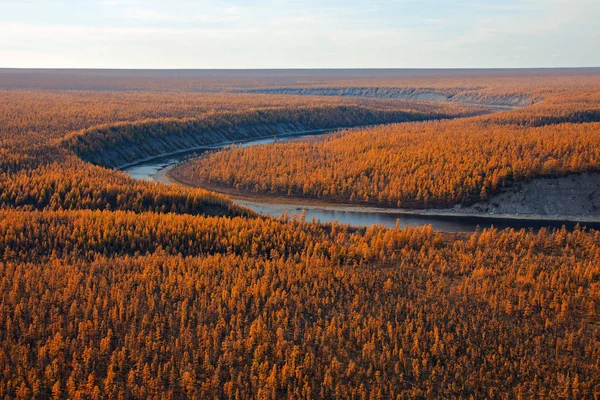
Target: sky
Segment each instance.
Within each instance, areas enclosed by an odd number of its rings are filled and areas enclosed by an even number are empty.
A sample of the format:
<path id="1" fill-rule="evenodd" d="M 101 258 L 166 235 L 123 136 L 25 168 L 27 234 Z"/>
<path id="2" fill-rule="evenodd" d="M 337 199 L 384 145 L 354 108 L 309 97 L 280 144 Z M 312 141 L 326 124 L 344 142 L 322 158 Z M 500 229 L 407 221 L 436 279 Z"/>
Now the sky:
<path id="1" fill-rule="evenodd" d="M 233 0 L 77 0 L 65 1 L 19 0 L 0 0 L 0 67 L 47 68 L 381 68 L 460 68 L 581 67 L 600 66 L 600 0 Z"/>

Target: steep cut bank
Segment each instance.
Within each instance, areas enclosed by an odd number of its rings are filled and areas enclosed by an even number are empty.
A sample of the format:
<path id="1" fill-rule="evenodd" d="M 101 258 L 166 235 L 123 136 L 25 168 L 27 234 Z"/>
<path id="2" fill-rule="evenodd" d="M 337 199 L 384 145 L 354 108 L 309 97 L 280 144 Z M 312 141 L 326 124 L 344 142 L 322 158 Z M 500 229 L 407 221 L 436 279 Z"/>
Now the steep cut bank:
<path id="1" fill-rule="evenodd" d="M 600 223 L 600 173 L 575 174 L 562 177 L 546 178 L 535 178 L 528 182 L 522 182 L 510 187 L 486 200 L 467 206 L 458 205 L 452 208 L 413 209 L 354 204 L 322 199 L 255 193 L 237 190 L 226 186 L 221 186 L 186 178 L 182 172 L 189 163 L 173 168 L 166 168 L 154 178 L 168 184 L 175 183 L 185 186 L 204 189 L 228 196 L 235 202 L 239 202 L 259 213 L 265 210 L 298 214 L 304 209 L 309 216 L 316 214 L 321 221 L 328 221 L 328 212 L 332 215 L 331 221 L 349 219 L 346 223 L 355 224 L 353 218 L 361 224 L 363 220 L 371 220 L 368 215 L 375 215 L 379 218 L 372 224 L 383 222 L 393 215 L 392 223 L 398 216 L 422 219 L 426 219 L 428 224 L 451 221 L 467 223 L 471 221 L 477 221 L 481 224 L 491 223 L 495 226 L 511 226 L 511 221 L 519 221 L 518 227 L 527 227 L 527 221 L 532 221 L 534 228 L 554 223 L 559 227 L 563 223 L 582 223 L 586 226 L 597 228 Z"/>
<path id="2" fill-rule="evenodd" d="M 505 215 L 517 215 L 523 217 L 547 217 L 551 219 L 565 219 L 587 221 L 600 221 L 600 173 L 584 173 L 558 177 L 537 178 L 530 181 L 517 183 L 485 201 L 476 203 L 467 207 L 456 207 L 453 211 L 477 215 L 483 214 L 500 216 Z"/>
<path id="3" fill-rule="evenodd" d="M 96 127 L 72 134 L 66 137 L 63 144 L 83 159 L 94 164 L 106 167 L 120 168 L 137 161 L 196 149 L 201 150 L 219 145 L 269 137 L 313 131 L 319 131 L 398 122 L 421 121 L 456 117 L 457 115 L 434 111 L 430 113 L 408 110 L 373 109 L 359 106 L 337 106 L 293 109 L 275 109 L 216 113 L 192 119 L 159 119 L 109 125 Z M 475 109 L 465 115 L 476 115 L 481 113 L 480 109 Z"/>
<path id="4" fill-rule="evenodd" d="M 239 91 L 244 93 L 265 94 L 277 94 L 321 96 L 363 97 L 372 98 L 401 99 L 421 101 L 448 102 L 484 105 L 495 108 L 504 109 L 512 109 L 530 105 L 539 100 L 527 95 L 490 95 L 480 92 L 481 87 L 467 88 L 439 89 L 433 88 L 398 88 L 376 87 L 324 87 L 304 88 L 282 87 L 280 88 L 254 89 Z"/>

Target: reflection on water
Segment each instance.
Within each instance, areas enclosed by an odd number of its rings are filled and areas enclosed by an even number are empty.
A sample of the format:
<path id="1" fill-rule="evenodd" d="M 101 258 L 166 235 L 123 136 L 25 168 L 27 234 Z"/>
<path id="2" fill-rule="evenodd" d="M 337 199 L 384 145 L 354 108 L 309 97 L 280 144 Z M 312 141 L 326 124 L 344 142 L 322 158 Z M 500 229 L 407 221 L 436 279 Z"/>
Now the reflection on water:
<path id="1" fill-rule="evenodd" d="M 124 172 L 128 173 L 132 178 L 139 180 L 154 180 L 158 172 L 167 167 L 177 162 L 177 159 L 170 159 L 163 161 L 155 161 L 152 163 L 139 165 L 131 167 L 124 169 Z"/>
<path id="2" fill-rule="evenodd" d="M 401 227 L 414 226 L 432 225 L 433 229 L 451 232 L 474 231 L 477 225 L 472 223 L 464 223 L 460 221 L 449 221 L 436 218 L 386 213 L 334 210 L 327 209 L 316 207 L 307 207 L 295 205 L 274 205 L 240 200 L 236 203 L 247 207 L 259 213 L 279 217 L 285 212 L 291 217 L 295 215 L 305 215 L 307 221 L 331 222 L 336 221 L 343 224 L 349 224 L 355 226 L 361 226 L 384 225 L 391 228 L 395 227 L 399 218 Z"/>
<path id="3" fill-rule="evenodd" d="M 305 214 L 307 221 L 336 222 L 358 226 L 384 225 L 391 228 L 395 227 L 399 218 L 401 227 L 431 225 L 433 229 L 450 232 L 473 232 L 477 227 L 486 228 L 493 226 L 500 229 L 507 228 L 525 228 L 538 229 L 542 227 L 560 227 L 564 225 L 571 230 L 577 223 L 537 220 L 492 219 L 481 217 L 423 216 L 398 213 L 351 210 L 344 208 L 309 206 L 286 204 L 272 204 L 255 202 L 243 200 L 234 200 L 239 204 L 247 207 L 258 213 L 278 217 L 285 213 L 290 216 Z M 176 157 L 168 157 L 164 159 L 151 161 L 135 166 L 123 170 L 136 179 L 156 180 L 162 170 L 184 159 L 186 155 L 180 155 Z M 246 146 L 271 143 L 274 139 L 263 139 L 242 144 Z M 600 229 L 600 223 L 585 223 L 589 228 Z"/>
<path id="4" fill-rule="evenodd" d="M 442 216 L 427 216 L 388 212 L 372 212 L 340 210 L 333 210 L 327 207 L 271 204 L 259 203 L 242 200 L 236 202 L 259 213 L 279 217 L 285 212 L 291 217 L 295 215 L 305 215 L 307 221 L 336 222 L 358 226 L 384 225 L 390 228 L 396 227 L 398 219 L 401 227 L 431 225 L 433 229 L 449 232 L 472 232 L 479 228 L 488 228 L 493 226 L 499 229 L 510 228 L 518 229 L 523 228 L 536 230 L 545 227 L 555 227 L 559 228 L 564 225 L 571 230 L 575 227 L 577 223 L 539 220 L 524 220 L 489 218 L 485 218 L 477 216 L 470 217 Z M 590 227 L 600 228 L 600 224 L 586 224 Z"/>

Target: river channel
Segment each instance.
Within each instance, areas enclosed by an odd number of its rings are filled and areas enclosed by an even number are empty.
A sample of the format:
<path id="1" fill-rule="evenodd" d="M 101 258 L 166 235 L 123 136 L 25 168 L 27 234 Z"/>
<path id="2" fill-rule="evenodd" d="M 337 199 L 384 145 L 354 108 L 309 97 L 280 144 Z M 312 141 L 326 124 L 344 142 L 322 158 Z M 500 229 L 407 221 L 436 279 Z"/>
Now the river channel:
<path id="1" fill-rule="evenodd" d="M 577 222 L 536 219 L 506 218 L 499 218 L 491 216 L 421 215 L 408 211 L 373 207 L 334 205 L 318 206 L 297 204 L 264 202 L 251 201 L 230 196 L 234 202 L 251 209 L 258 213 L 278 217 L 285 213 L 291 216 L 304 214 L 307 221 L 331 222 L 336 221 L 340 223 L 363 227 L 378 224 L 392 228 L 396 226 L 399 221 L 401 227 L 431 225 L 433 229 L 448 232 L 474 232 L 478 227 L 481 229 L 493 226 L 500 229 L 509 228 L 528 228 L 536 230 L 545 227 L 560 227 L 564 225 L 571 230 L 576 226 Z M 176 155 L 146 160 L 135 165 L 122 169 L 135 179 L 143 179 L 172 184 L 164 173 L 177 164 L 190 158 L 190 156 L 202 152 L 198 150 L 194 153 L 180 153 Z M 268 144 L 277 140 L 281 141 L 302 136 L 293 136 L 286 138 L 267 138 L 241 143 L 242 147 L 260 144 Z M 585 223 L 590 228 L 600 229 L 600 223 Z"/>

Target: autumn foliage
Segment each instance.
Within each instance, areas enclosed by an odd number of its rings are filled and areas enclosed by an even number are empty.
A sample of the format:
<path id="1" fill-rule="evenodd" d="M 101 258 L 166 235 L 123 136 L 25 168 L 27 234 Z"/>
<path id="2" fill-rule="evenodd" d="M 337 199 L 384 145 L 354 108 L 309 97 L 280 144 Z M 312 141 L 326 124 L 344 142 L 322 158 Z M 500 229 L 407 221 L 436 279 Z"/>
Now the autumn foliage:
<path id="1" fill-rule="evenodd" d="M 543 104 L 523 109 L 476 118 L 407 124 L 390 124 L 370 128 L 350 130 L 325 136 L 320 140 L 231 148 L 202 157 L 174 171 L 171 176 L 186 182 L 209 183 L 260 194 L 317 198 L 346 203 L 367 203 L 391 207 L 420 208 L 470 204 L 482 200 L 516 182 L 529 180 L 536 177 L 558 176 L 600 170 L 600 123 L 592 121 L 600 121 L 600 98 L 583 93 L 563 99 L 561 103 L 556 99 L 547 106 Z M 576 112 L 572 103 L 581 106 Z M 556 104 L 566 104 L 563 110 Z"/>
<path id="2" fill-rule="evenodd" d="M 597 75 L 590 72 L 430 72 L 226 72 L 32 71 L 0 70 L 0 397 L 21 399 L 218 398 L 343 398 L 366 399 L 443 398 L 598 398 L 600 394 L 600 234 L 593 230 L 481 230 L 467 234 L 445 234 L 426 227 L 405 229 L 365 228 L 303 222 L 300 217 L 268 218 L 248 211 L 221 195 L 201 189 L 134 180 L 124 173 L 87 162 L 126 148 L 135 158 L 150 148 L 160 152 L 204 122 L 213 124 L 210 130 L 196 129 L 198 140 L 212 140 L 204 134 L 225 131 L 235 141 L 251 123 L 325 124 L 366 115 L 402 115 L 401 121 L 479 115 L 468 119 L 406 123 L 348 130 L 315 140 L 241 149 L 236 147 L 204 157 L 176 172 L 245 190 L 348 201 L 422 207 L 474 201 L 518 180 L 598 169 Z M 484 115 L 480 106 L 408 101 L 389 96 L 418 92 L 483 103 L 528 104 L 527 108 Z M 285 95 L 284 87 L 327 88 L 321 97 L 305 92 Z M 154 149 L 152 141 L 163 141 L 165 148 Z"/>
<path id="3" fill-rule="evenodd" d="M 0 306 L 0 364 L 4 378 L 0 384 L 2 396 L 90 398 L 145 397 L 301 398 L 330 397 L 348 398 L 453 397 L 590 397 L 600 390 L 600 314 L 600 238 L 597 232 L 573 231 L 538 232 L 485 231 L 448 242 L 427 228 L 397 231 L 374 228 L 354 233 L 343 227 L 320 227 L 299 222 L 86 211 L 29 213 L 3 212 L 0 230 L 0 286 L 4 294 Z"/>

